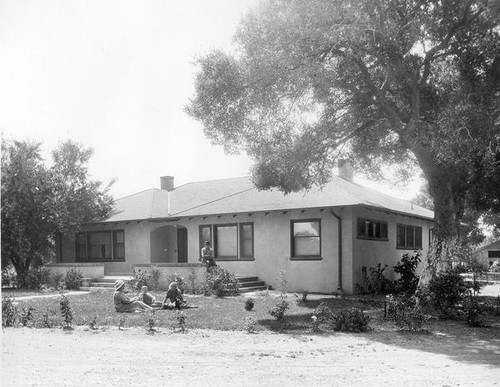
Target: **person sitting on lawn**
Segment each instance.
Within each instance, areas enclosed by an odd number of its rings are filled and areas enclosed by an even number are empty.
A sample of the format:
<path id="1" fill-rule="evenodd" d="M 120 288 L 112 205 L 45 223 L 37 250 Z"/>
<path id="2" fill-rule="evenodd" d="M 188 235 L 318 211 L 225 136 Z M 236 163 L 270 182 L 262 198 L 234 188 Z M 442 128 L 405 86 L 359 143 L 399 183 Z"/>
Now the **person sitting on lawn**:
<path id="1" fill-rule="evenodd" d="M 162 303 L 157 301 L 155 296 L 148 292 L 148 287 L 146 286 L 142 286 L 141 290 L 138 296 L 138 300 L 144 303 L 149 306 L 154 307 L 161 307 Z"/>
<path id="2" fill-rule="evenodd" d="M 172 282 L 169 286 L 167 293 L 163 302 L 163 309 L 181 309 L 181 306 L 185 306 L 185 302 L 183 298 L 182 292 L 178 288 L 177 282 Z"/>
<path id="3" fill-rule="evenodd" d="M 132 298 L 128 297 L 124 290 L 125 290 L 125 282 L 121 280 L 117 280 L 114 285 L 115 291 L 114 296 L 113 296 L 115 308 L 117 312 L 140 312 L 153 310 L 153 308 L 140 301 L 136 298 Z"/>

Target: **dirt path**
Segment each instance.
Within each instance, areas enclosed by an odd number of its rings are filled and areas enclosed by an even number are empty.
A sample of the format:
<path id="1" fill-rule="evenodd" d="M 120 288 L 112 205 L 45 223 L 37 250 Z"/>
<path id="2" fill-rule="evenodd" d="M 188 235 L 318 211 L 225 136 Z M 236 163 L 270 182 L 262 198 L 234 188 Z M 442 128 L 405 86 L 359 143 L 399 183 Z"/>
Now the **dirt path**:
<path id="1" fill-rule="evenodd" d="M 432 340 L 419 336 L 396 337 L 388 332 L 377 332 L 361 335 L 342 334 L 328 335 L 293 335 L 268 333 L 250 334 L 243 332 L 193 331 L 183 334 L 164 330 L 154 336 L 146 335 L 143 329 L 129 329 L 121 332 L 115 328 L 93 332 L 81 327 L 69 334 L 59 330 L 43 330 L 20 328 L 3 330 L 2 345 L 2 386 L 127 386 L 131 385 L 152 386 L 339 386 L 363 385 L 378 386 L 489 386 L 500 385 L 500 338 L 486 342 L 476 341 L 463 346 L 457 339 Z"/>

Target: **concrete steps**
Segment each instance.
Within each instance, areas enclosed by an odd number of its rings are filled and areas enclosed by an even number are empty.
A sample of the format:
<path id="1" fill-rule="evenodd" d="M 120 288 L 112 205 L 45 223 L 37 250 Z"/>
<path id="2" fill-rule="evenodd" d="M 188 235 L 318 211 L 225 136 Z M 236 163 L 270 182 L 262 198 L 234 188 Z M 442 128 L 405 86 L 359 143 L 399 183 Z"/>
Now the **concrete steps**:
<path id="1" fill-rule="evenodd" d="M 241 293 L 265 290 L 267 289 L 265 282 L 260 280 L 257 276 L 244 276 L 236 275 L 236 278 L 238 283 L 238 287 Z"/>
<path id="2" fill-rule="evenodd" d="M 80 290 L 86 291 L 97 290 L 109 290 L 114 291 L 114 284 L 118 279 L 122 280 L 126 282 L 131 280 L 133 277 L 129 275 L 109 275 L 111 276 L 106 276 L 102 278 L 86 278 L 82 279 L 82 284 L 85 285 L 80 287 Z"/>

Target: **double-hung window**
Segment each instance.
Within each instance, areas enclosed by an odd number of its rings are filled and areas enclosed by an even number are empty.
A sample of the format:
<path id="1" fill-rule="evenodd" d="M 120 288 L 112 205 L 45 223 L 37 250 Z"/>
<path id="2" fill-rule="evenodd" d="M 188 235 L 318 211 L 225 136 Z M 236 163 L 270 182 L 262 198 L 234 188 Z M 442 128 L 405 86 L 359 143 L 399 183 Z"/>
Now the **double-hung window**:
<path id="1" fill-rule="evenodd" d="M 422 227 L 410 225 L 398 224 L 397 227 L 397 249 L 422 249 Z"/>
<path id="2" fill-rule="evenodd" d="M 100 261 L 125 260 L 125 249 L 124 230 L 111 230 L 109 231 L 83 232 L 76 234 L 75 238 L 76 250 L 76 261 Z"/>
<path id="3" fill-rule="evenodd" d="M 208 225 L 203 225 L 199 226 L 200 248 L 203 247 L 205 241 L 212 242 L 215 256 L 218 260 L 254 260 L 254 224 L 251 222 L 243 223 L 218 224 Z"/>
<path id="4" fill-rule="evenodd" d="M 321 223 L 320 219 L 310 219 L 306 220 L 291 220 L 291 260 L 317 260 L 321 259 Z"/>
<path id="5" fill-rule="evenodd" d="M 365 239 L 387 241 L 388 239 L 388 226 L 387 222 L 362 218 L 357 218 L 357 235 L 358 239 Z"/>

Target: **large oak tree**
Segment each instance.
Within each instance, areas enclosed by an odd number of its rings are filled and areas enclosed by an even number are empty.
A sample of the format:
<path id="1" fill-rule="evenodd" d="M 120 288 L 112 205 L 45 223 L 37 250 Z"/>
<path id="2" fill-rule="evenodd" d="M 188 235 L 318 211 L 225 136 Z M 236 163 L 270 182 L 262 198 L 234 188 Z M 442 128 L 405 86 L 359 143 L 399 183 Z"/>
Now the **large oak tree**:
<path id="1" fill-rule="evenodd" d="M 439 242 L 458 237 L 465 206 L 474 206 L 483 211 L 499 211 L 500 173 L 500 24 L 499 7 L 495 1 L 483 0 L 265 0 L 243 18 L 235 35 L 236 51 L 233 55 L 216 50 L 199 59 L 194 96 L 186 108 L 188 114 L 202 122 L 206 134 L 214 143 L 222 144 L 228 152 L 245 151 L 256 160 L 253 173 L 257 186 L 263 189 L 277 187 L 287 193 L 327 182 L 338 157 L 347 155 L 360 167 L 373 171 L 387 163 L 413 163 L 419 167 L 427 180 L 435 211 L 435 233 Z"/>

